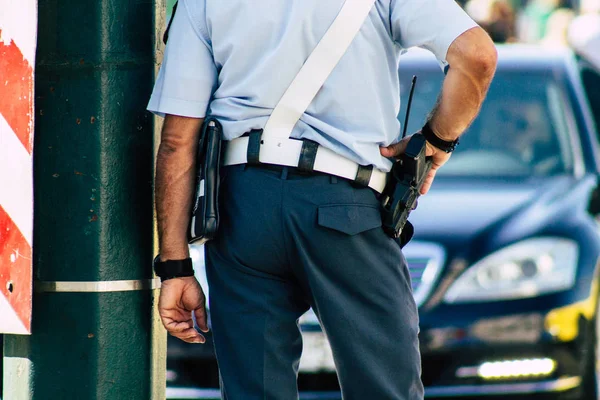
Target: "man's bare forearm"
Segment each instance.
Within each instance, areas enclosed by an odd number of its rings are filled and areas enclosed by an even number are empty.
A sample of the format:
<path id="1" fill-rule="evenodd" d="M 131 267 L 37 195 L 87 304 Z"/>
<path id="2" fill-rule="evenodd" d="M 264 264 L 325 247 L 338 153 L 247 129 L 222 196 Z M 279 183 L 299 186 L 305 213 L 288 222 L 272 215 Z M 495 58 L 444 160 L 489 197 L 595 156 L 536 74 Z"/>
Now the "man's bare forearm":
<path id="1" fill-rule="evenodd" d="M 160 252 L 162 260 L 174 260 L 187 258 L 189 254 L 187 239 L 187 232 L 194 189 L 197 144 L 203 120 L 199 119 L 167 115 L 163 127 L 156 165 L 155 196 Z"/>
<path id="2" fill-rule="evenodd" d="M 473 28 L 460 36 L 453 42 L 448 51 L 447 58 L 450 66 L 437 104 L 430 116 L 429 121 L 432 130 L 440 137 L 446 140 L 456 140 L 471 123 L 478 113 L 487 92 L 495 71 L 497 59 L 496 49 L 486 33 L 480 28 Z"/>

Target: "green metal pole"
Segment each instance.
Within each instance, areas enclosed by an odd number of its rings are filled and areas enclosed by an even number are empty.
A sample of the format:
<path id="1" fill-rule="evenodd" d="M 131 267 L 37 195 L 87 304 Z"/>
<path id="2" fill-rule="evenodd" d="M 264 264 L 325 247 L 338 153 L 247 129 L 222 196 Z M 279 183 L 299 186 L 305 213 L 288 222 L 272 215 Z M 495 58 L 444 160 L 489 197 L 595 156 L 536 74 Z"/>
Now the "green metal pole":
<path id="1" fill-rule="evenodd" d="M 152 289 L 153 220 L 152 195 L 153 167 L 153 119 L 145 110 L 154 75 L 154 2 L 141 0 L 39 0 L 38 47 L 35 73 L 36 111 L 34 154 L 34 298 L 31 336 L 6 336 L 4 340 L 4 400 L 133 400 L 164 399 L 165 357 L 165 336 L 153 310 L 157 291 Z"/>

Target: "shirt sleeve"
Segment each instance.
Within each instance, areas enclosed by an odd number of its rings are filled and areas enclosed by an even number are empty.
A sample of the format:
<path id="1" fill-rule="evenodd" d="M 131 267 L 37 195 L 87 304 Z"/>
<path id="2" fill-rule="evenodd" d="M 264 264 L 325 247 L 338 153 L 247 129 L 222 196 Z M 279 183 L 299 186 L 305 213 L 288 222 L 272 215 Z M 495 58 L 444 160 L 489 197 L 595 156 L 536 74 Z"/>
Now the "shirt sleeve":
<path id="1" fill-rule="evenodd" d="M 477 25 L 459 5 L 453 0 L 391 0 L 390 17 L 391 29 L 393 40 L 404 49 L 416 46 L 424 48 L 432 52 L 444 68 L 447 64 L 446 58 L 448 49 L 454 40 L 463 33 Z"/>
<path id="2" fill-rule="evenodd" d="M 217 84 L 218 75 L 209 43 L 194 25 L 185 0 L 180 0 L 180 4 L 174 16 L 171 26 L 162 64 L 148 105 L 148 110 L 162 117 L 167 114 L 198 118 L 205 117 L 208 106 Z"/>

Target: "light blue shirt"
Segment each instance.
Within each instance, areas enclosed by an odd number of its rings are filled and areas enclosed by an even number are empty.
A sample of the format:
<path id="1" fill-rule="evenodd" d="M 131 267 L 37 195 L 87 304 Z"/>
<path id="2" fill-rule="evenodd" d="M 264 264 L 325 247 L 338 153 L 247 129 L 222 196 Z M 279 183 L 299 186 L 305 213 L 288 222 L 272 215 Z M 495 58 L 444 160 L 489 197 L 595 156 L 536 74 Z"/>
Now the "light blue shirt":
<path id="1" fill-rule="evenodd" d="M 170 30 L 162 65 L 148 106 L 149 110 L 160 115 L 169 114 L 201 118 L 208 114 L 216 117 L 222 122 L 225 140 L 231 140 L 251 130 L 264 127 L 272 111 L 310 54 L 339 13 L 345 0 L 181 0 Z M 399 140 L 400 124 L 397 118 L 400 106 L 398 68 L 401 52 L 409 47 L 418 46 L 432 51 L 444 67 L 448 47 L 460 34 L 476 25 L 453 0 L 377 0 L 365 23 L 342 59 L 294 129 L 291 137 L 311 139 L 362 165 L 373 165 L 385 171 L 390 170 L 391 162 L 380 155 L 379 148 Z"/>

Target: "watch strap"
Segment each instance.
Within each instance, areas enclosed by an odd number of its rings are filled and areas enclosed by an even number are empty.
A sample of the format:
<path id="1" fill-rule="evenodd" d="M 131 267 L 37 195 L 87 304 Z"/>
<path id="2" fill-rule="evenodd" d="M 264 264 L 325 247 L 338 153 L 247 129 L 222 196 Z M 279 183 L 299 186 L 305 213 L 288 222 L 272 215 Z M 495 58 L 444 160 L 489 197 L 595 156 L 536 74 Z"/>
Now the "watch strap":
<path id="1" fill-rule="evenodd" d="M 193 265 L 191 258 L 187 258 L 182 260 L 174 260 L 160 261 L 160 254 L 154 260 L 154 270 L 157 276 L 160 276 L 161 282 L 170 279 L 182 277 L 187 277 L 194 276 L 194 272 Z"/>
<path id="2" fill-rule="evenodd" d="M 427 142 L 428 142 L 435 147 L 447 153 L 454 152 L 455 148 L 459 143 L 459 139 L 452 141 L 447 141 L 440 138 L 433 131 L 430 126 L 428 121 L 423 127 L 421 131 Z"/>

